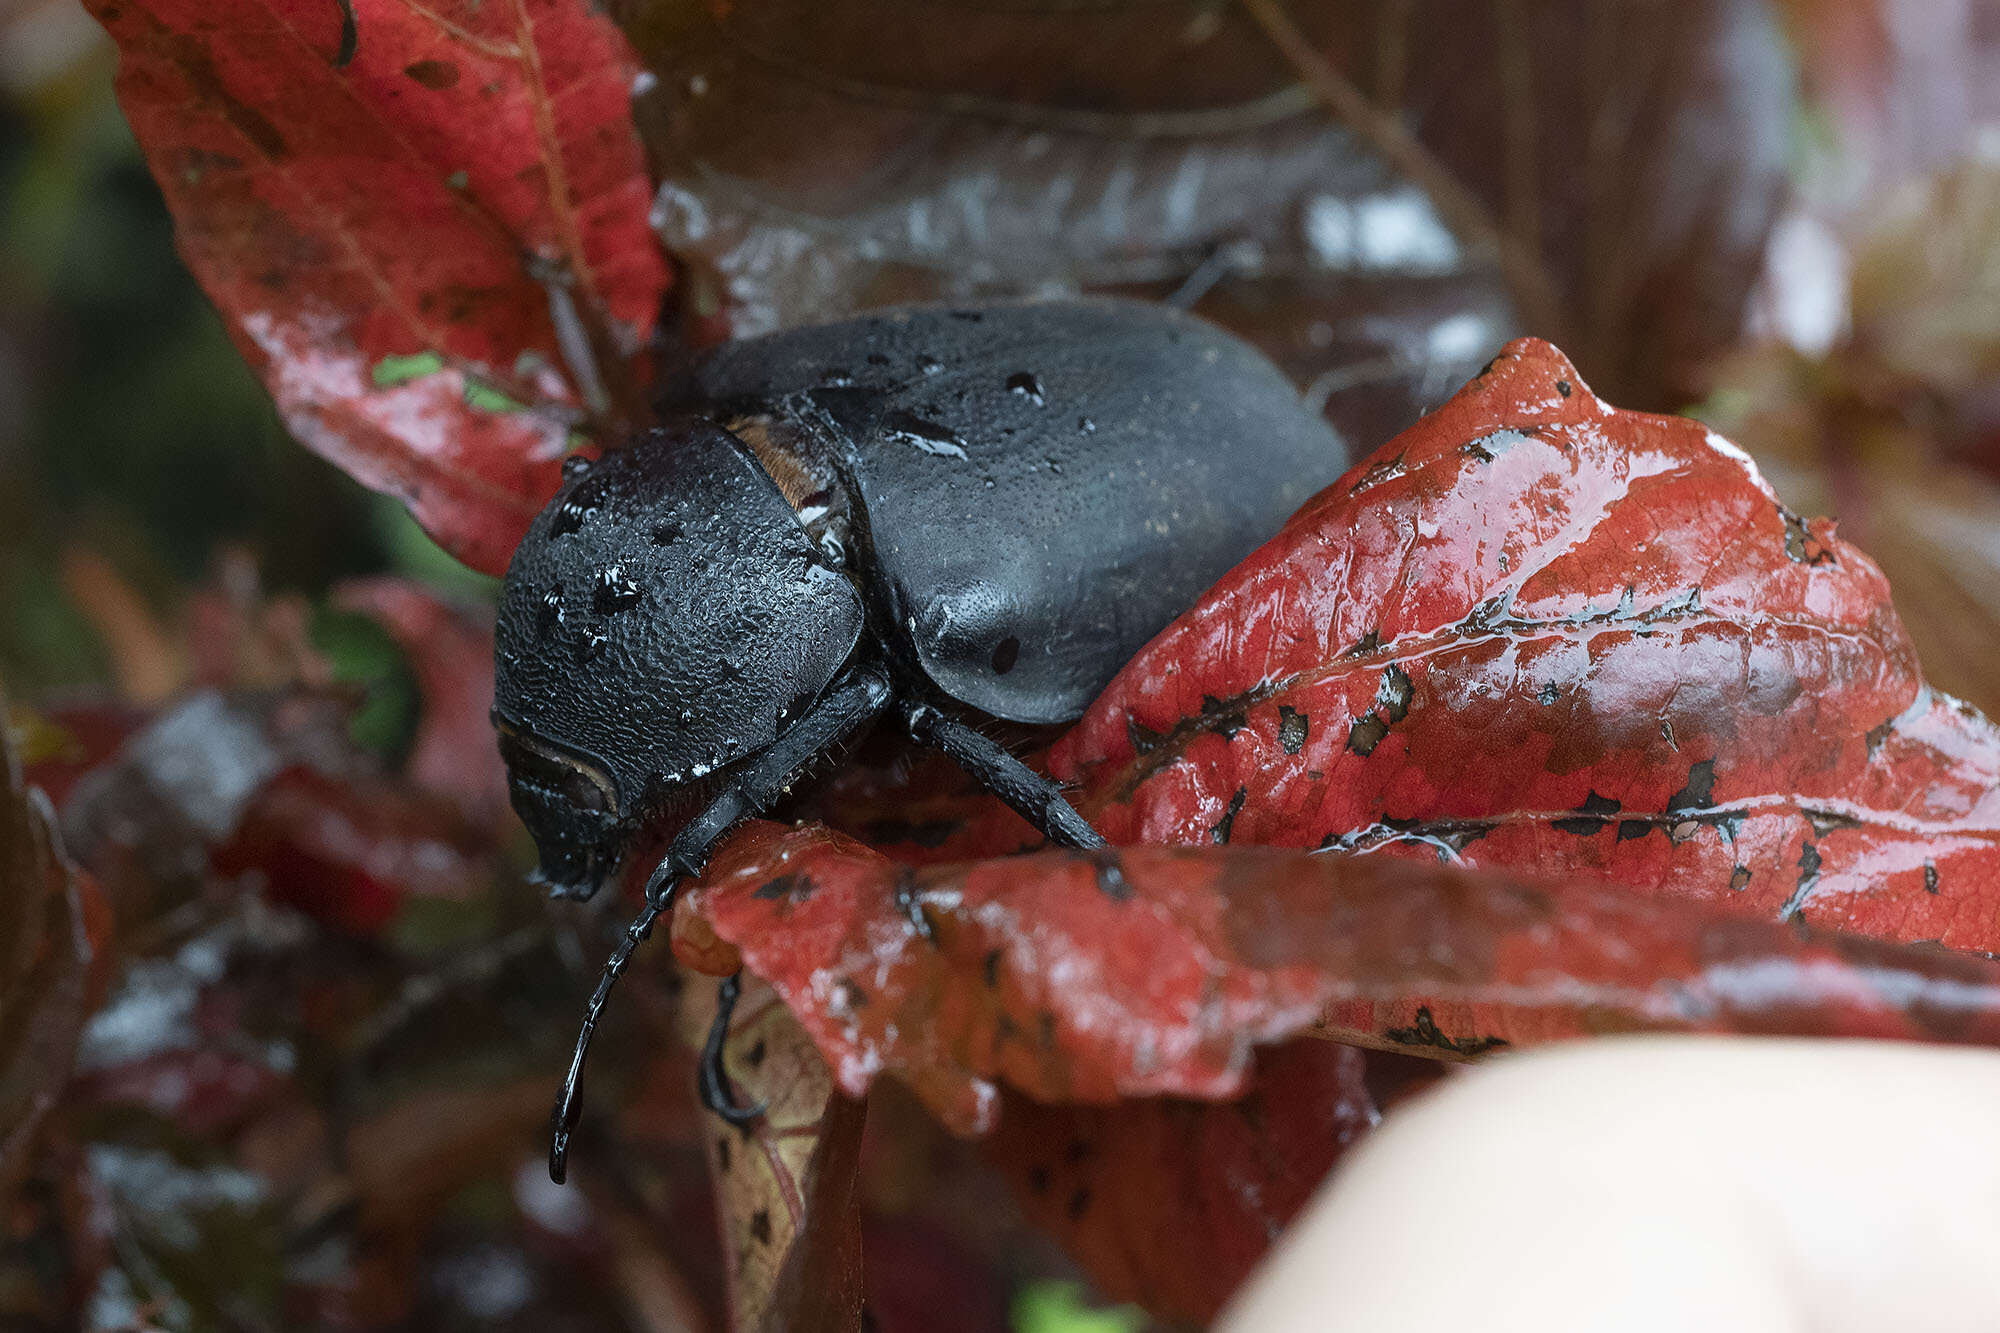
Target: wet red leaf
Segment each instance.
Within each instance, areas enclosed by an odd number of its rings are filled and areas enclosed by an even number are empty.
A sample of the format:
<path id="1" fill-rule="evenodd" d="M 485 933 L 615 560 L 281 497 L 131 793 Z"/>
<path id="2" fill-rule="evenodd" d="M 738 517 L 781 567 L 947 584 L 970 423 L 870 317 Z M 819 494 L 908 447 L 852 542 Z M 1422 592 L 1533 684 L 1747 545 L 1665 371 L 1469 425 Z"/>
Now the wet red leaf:
<path id="1" fill-rule="evenodd" d="M 1252 1047 L 1306 1031 L 1448 1059 L 1466 1059 L 1493 1047 L 1628 1030 L 1855 1035 L 2000 1044 L 2000 965 L 1978 957 L 1802 928 L 1580 879 L 1554 886 L 1390 856 L 1312 855 L 1275 848 L 1135 847 L 1105 853 L 1044 852 L 954 866 L 905 867 L 824 828 L 758 824 L 730 842 L 680 910 L 700 913 L 791 1006 L 852 1096 L 893 1072 L 961 1133 L 990 1130 L 1000 1109 L 995 1079 L 1041 1100 L 1103 1104 L 1135 1096 L 1232 1097 L 1242 1090 Z"/>
<path id="2" fill-rule="evenodd" d="M 1980 715 L 1926 689 L 1879 570 L 1824 522 L 1785 511 L 1741 453 L 1693 421 L 1614 411 L 1594 397 L 1554 348 L 1523 340 L 1456 398 L 1322 494 L 1135 659 L 1051 755 L 1056 775 L 1083 785 L 1090 817 L 1116 842 L 1226 842 L 1378 850 L 1549 875 L 1587 874 L 1627 886 L 1893 938 L 2000 951 L 2000 734 Z"/>
<path id="3" fill-rule="evenodd" d="M 616 410 L 629 397 L 666 282 L 665 263 L 645 224 L 650 191 L 627 106 L 636 66 L 617 29 L 580 0 L 419 5 L 403 0 L 90 0 L 122 52 L 118 94 L 177 221 L 180 248 L 298 437 L 372 486 L 400 495 L 438 540 L 473 566 L 498 573 L 526 524 L 557 484 L 557 462 L 586 411 Z"/>
<path id="4" fill-rule="evenodd" d="M 1030 1218 L 1059 1238 L 1113 1299 L 1133 1300 L 1164 1316 L 1205 1323 L 1218 1311 L 1347 1148 L 1380 1119 L 1364 1074 L 1368 1061 L 1390 1058 L 1333 1043 L 1302 1039 L 1262 1051 L 1245 1097 L 1226 1105 L 1160 1098 L 1102 1107 L 1051 1105 L 1009 1096 L 989 1151 L 1010 1172 Z"/>

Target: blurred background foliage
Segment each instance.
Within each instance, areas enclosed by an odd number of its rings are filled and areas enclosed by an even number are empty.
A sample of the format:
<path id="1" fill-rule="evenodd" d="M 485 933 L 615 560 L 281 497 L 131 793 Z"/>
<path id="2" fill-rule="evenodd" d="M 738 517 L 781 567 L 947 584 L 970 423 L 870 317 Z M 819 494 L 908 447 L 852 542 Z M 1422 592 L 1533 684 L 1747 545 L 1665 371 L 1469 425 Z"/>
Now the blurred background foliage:
<path id="1" fill-rule="evenodd" d="M 148 685 L 119 678 L 140 664 L 113 660 L 111 649 L 138 613 L 172 620 L 187 589 L 212 578 L 224 550 L 246 550 L 266 590 L 315 600 L 314 639 L 341 675 L 394 691 L 400 664 L 386 637 L 364 617 L 323 607 L 327 588 L 344 577 L 403 572 L 464 597 L 483 597 L 490 583 L 442 554 L 394 500 L 368 492 L 336 468 L 294 443 L 174 249 L 170 218 L 110 89 L 115 56 L 98 25 L 73 3 L 0 4 L 0 553 L 0 675 L 18 697 L 35 698 L 105 686 Z M 373 741 L 388 746 L 413 723 L 407 709 L 379 708 L 361 723 Z"/>
<path id="2" fill-rule="evenodd" d="M 630 1178 L 551 1193 L 535 1160 L 549 1080 L 594 942 L 518 890 L 519 835 L 466 755 L 493 764 L 482 699 L 447 697 L 487 668 L 478 637 L 355 580 L 400 575 L 477 614 L 494 585 L 446 557 L 404 512 L 292 441 L 174 249 L 168 213 L 110 92 L 115 55 L 76 0 L 0 0 L 0 662 L 22 747 L 44 783 L 66 782 L 137 736 L 98 776 L 145 793 L 146 752 L 175 721 L 246 735 L 283 770 L 188 871 L 174 838 L 94 827 L 91 800 L 51 790 L 118 909 L 129 963 L 82 1042 L 82 1106 L 53 1151 L 116 1224 L 70 1227 L 71 1253 L 52 1239 L 85 1203 L 32 1194 L 0 1252 L 0 1327 L 55 1328 L 79 1304 L 92 1328 L 677 1328 L 698 1326 L 720 1281 L 686 1055 L 660 1040 L 672 982 L 635 992 L 607 1035 L 625 1054 L 621 1110 L 598 1120 Z M 1991 710 L 2000 705 L 2000 50 L 2000 6 L 1985 0 L 1774 0 L 1798 79 L 1782 123 L 1790 178 L 1739 345 L 1661 388 L 1753 450 L 1796 508 L 1830 513 L 1887 567 L 1932 678 Z M 989 1174 L 891 1094 L 871 1111 L 870 1287 L 888 1331 L 927 1327 L 915 1292 L 943 1272 L 984 1331 L 1115 1333 L 1146 1326 L 1142 1315 L 1098 1308 L 1053 1246 L 993 1239 L 1018 1221 Z M 883 265 L 868 247 L 909 202 L 864 200 L 809 245 L 769 246 L 773 224 L 751 216 L 733 232 L 690 186 L 669 197 L 694 318 L 739 287 L 785 320 L 860 289 L 937 291 L 921 252 Z M 1353 294 L 1324 274 L 1247 274 L 1222 283 L 1207 310 L 1255 329 L 1303 381 L 1352 349 L 1291 307 Z M 720 97 L 714 123 L 670 124 L 652 144 L 694 181 L 767 161 Z M 1387 306 L 1421 324 L 1423 293 L 1486 314 L 1498 298 L 1455 271 L 1393 286 Z M 204 1029 L 195 1054 L 118 1047 L 118 1016 L 148 1012 Z M 338 691 L 349 754 L 263 696 Z M 648 58 L 721 86 L 732 65 L 673 30 Z M 308 919 L 300 895 L 332 878 L 358 919 Z M 953 198 L 942 153 L 912 170 L 910 199 Z M 222 685 L 229 701 L 206 715 L 187 702 L 193 684 Z M 178 1101 L 165 1076 L 199 1082 L 213 1063 L 227 1074 Z M 608 9 L 684 17 L 698 7 L 627 2 Z M 936 1217 L 907 1201 L 925 1192 L 959 1198 Z M 1373 9 L 1407 23 L 1421 0 L 1383 0 Z M 197 887 L 150 898 L 176 868 Z M 254 871 L 269 895 L 222 889 Z M 766 249 L 797 261 L 757 271 Z M 797 148 L 788 122 L 762 132 Z M 1667 0 L 1627 0 L 1656 19 Z M 1122 232 L 1095 238 L 1121 258 Z"/>

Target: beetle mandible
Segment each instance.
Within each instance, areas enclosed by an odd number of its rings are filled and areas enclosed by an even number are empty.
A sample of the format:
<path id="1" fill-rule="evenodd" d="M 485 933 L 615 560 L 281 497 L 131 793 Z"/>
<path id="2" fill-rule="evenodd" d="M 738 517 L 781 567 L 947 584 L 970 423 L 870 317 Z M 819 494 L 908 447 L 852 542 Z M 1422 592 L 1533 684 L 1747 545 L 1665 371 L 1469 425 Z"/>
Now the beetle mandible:
<path id="1" fill-rule="evenodd" d="M 614 983 L 673 895 L 734 824 L 769 807 L 817 760 L 893 710 L 914 742 L 941 750 L 1057 845 L 1103 844 L 1055 786 L 978 729 L 983 718 L 1038 725 L 1071 721 L 1142 645 L 1344 468 L 1348 450 L 1269 360 L 1229 334 L 1168 307 L 1101 299 L 1060 303 L 908 308 L 725 344 L 675 376 L 662 398 L 663 424 L 592 464 L 577 458 L 515 552 L 499 598 L 494 716 L 515 807 L 539 847 L 538 877 L 554 894 L 587 899 L 625 858 L 640 828 L 679 827 L 591 997 L 553 1120 L 550 1174 L 562 1181 L 587 1047 Z M 739 1124 L 761 1112 L 732 1102 L 720 1058 L 737 979 L 728 979 L 701 1068 L 704 1104 Z"/>

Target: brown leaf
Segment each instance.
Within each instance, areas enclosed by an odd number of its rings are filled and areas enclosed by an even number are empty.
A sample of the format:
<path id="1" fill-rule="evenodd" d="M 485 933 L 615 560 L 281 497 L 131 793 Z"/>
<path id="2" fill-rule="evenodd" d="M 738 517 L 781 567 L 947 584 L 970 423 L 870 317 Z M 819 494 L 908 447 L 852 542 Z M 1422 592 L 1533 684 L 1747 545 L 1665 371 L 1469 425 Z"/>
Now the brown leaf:
<path id="1" fill-rule="evenodd" d="M 40 790 L 25 786 L 10 726 L 0 725 L 0 1191 L 10 1190 L 32 1168 L 37 1135 L 65 1087 L 87 1006 L 92 966 L 97 950 L 86 924 L 85 883 L 67 859 L 56 836 L 54 813 Z"/>
<path id="2" fill-rule="evenodd" d="M 732 1326 L 738 1333 L 853 1333 L 861 1327 L 862 1290 L 860 1220 L 856 1181 L 866 1105 L 840 1093 L 811 1039 L 766 985 L 750 979 L 725 1045 L 725 1063 L 740 1101 L 767 1103 L 766 1114 L 742 1129 L 709 1119 L 707 1149 L 722 1223 Z M 691 1041 L 699 1044 L 714 1013 L 714 990 L 700 985 L 685 993 L 682 1022 Z"/>

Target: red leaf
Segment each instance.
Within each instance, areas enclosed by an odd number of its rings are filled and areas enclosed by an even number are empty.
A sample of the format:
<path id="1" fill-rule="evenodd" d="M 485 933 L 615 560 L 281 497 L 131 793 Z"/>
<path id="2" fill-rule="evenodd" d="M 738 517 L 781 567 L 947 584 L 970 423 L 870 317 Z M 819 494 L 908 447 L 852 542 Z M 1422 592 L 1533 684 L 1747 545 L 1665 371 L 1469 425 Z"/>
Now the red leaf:
<path id="1" fill-rule="evenodd" d="M 1900 939 L 2000 952 L 2000 732 L 1974 711 L 1927 690 L 1877 568 L 1822 521 L 1805 522 L 1779 505 L 1745 456 L 1695 422 L 1614 410 L 1594 397 L 1553 347 L 1523 339 L 1455 398 L 1327 490 L 1136 657 L 1050 757 L 1056 776 L 1084 787 L 1086 814 L 1115 842 L 1223 842 L 1388 851 L 1548 875 L 1588 874 L 1625 885 Z"/>
<path id="2" fill-rule="evenodd" d="M 574 351 L 591 342 L 614 395 L 634 374 L 627 364 L 652 332 L 667 270 L 645 223 L 650 192 L 626 104 L 636 66 L 618 30 L 579 0 L 452 1 L 425 7 L 402 0 L 88 0 L 122 50 L 119 95 L 178 223 L 180 247 L 297 436 L 372 486 L 400 495 L 438 540 L 475 567 L 498 573 L 531 517 L 554 489 L 571 428 L 601 387 L 574 383 Z"/>
<path id="3" fill-rule="evenodd" d="M 493 650 L 491 616 L 476 620 L 412 581 L 388 577 L 347 581 L 334 591 L 340 606 L 374 617 L 392 637 L 408 660 L 423 699 L 417 735 L 405 767 L 406 775 L 421 788 L 452 800 L 471 822 L 485 829 L 502 826 L 508 802 L 505 770 L 494 743 L 490 713 L 493 695 Z"/>
<path id="4" fill-rule="evenodd" d="M 989 1150 L 1012 1173 L 1029 1216 L 1062 1241 L 1109 1297 L 1136 1301 L 1164 1316 L 1205 1324 L 1217 1313 L 1350 1144 L 1380 1119 L 1364 1077 L 1367 1060 L 1385 1058 L 1338 1044 L 1303 1039 L 1261 1052 L 1247 1096 L 1225 1105 L 1167 1099 L 1128 1102 L 1111 1108 L 1048 1105 L 1010 1097 Z"/>
<path id="5" fill-rule="evenodd" d="M 1242 1091 L 1251 1048 L 1314 1028 L 1338 1039 L 1462 1059 L 1494 1046 L 1637 1029 L 1890 1037 L 2000 1044 L 2000 963 L 1759 920 L 1579 879 L 1556 888 L 1388 856 L 1308 855 L 1279 849 L 1134 847 L 1099 853 L 1051 851 L 955 866 L 905 867 L 824 828 L 757 825 L 731 841 L 678 909 L 703 916 L 782 997 L 827 1056 L 842 1089 L 858 1097 L 880 1073 L 894 1072 L 959 1132 L 990 1130 L 998 1112 L 997 1078 L 1037 1099 L 1090 1104 L 1161 1094 L 1225 1099 Z"/>

